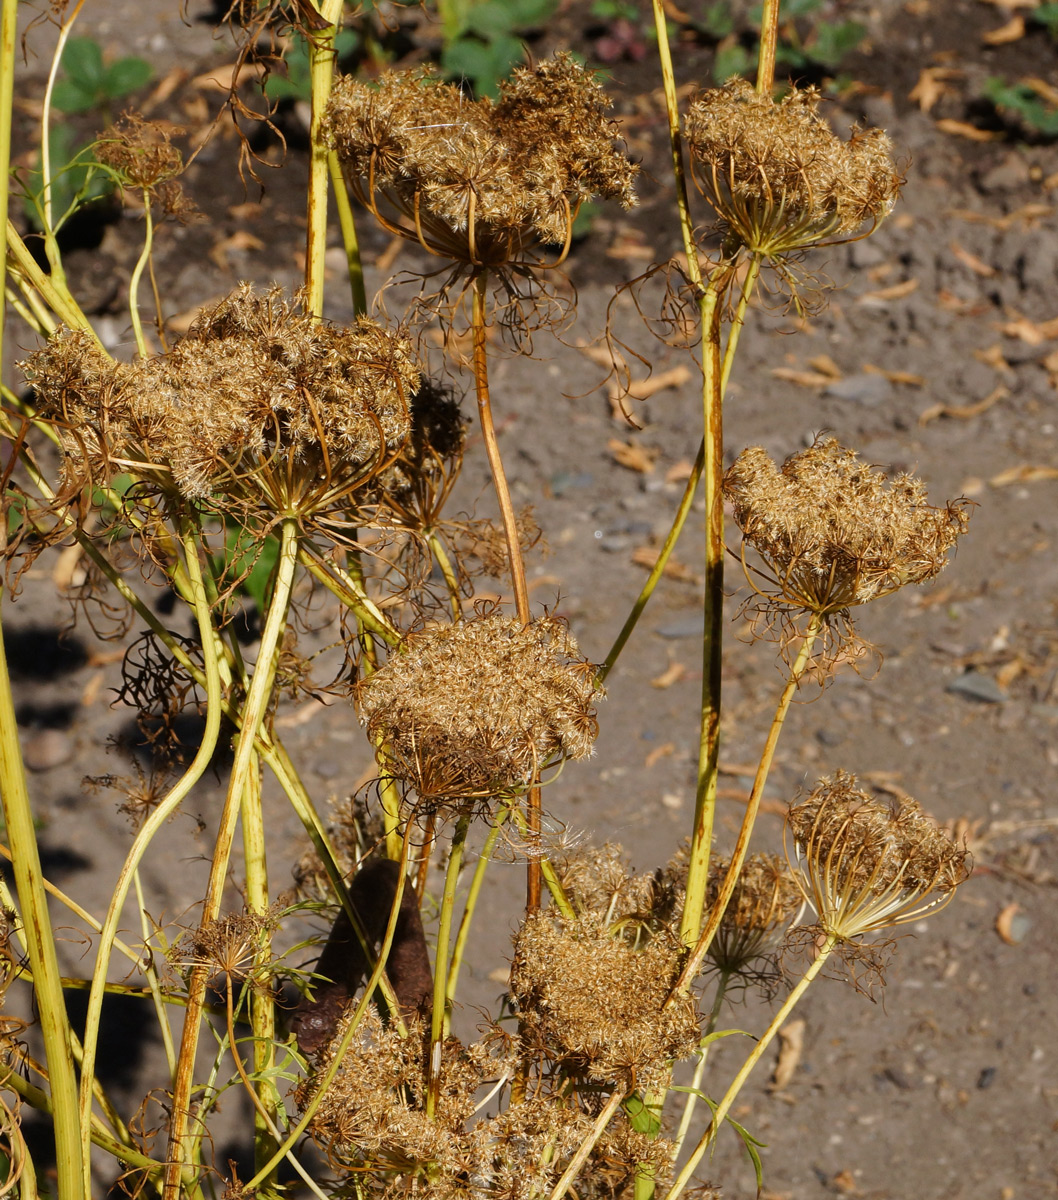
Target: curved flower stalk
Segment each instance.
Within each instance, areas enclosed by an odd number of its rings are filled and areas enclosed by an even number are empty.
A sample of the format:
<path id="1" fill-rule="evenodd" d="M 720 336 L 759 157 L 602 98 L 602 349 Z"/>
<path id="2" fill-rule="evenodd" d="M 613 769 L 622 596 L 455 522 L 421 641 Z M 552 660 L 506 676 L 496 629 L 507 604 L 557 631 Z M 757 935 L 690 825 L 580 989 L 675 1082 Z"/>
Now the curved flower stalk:
<path id="1" fill-rule="evenodd" d="M 855 129 L 847 143 L 836 137 L 819 111 L 821 93 L 815 88 L 792 88 L 778 102 L 737 77 L 719 88 L 702 91 L 692 101 L 685 122 L 696 184 L 715 209 L 730 246 L 774 262 L 800 250 L 861 238 L 873 232 L 894 206 L 902 180 L 892 160 L 890 138 L 880 129 Z"/>

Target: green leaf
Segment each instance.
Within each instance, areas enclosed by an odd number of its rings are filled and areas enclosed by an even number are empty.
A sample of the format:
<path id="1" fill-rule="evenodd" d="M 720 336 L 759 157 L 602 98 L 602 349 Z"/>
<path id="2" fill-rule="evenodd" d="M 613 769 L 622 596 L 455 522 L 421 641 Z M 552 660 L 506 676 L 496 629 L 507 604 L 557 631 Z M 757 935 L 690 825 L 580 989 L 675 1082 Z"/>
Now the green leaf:
<path id="1" fill-rule="evenodd" d="M 718 84 L 722 84 L 734 76 L 746 77 L 753 65 L 750 55 L 738 43 L 727 47 L 718 48 L 714 60 L 712 72 L 714 81 Z"/>
<path id="2" fill-rule="evenodd" d="M 640 1094 L 636 1092 L 629 1096 L 622 1102 L 622 1106 L 635 1132 L 643 1134 L 652 1139 L 657 1137 L 661 1129 L 661 1120 L 660 1113 L 645 1104 Z"/>
<path id="3" fill-rule="evenodd" d="M 94 39 L 86 37 L 76 37 L 68 39 L 61 61 L 61 65 L 69 80 L 81 87 L 86 92 L 97 93 L 104 83 L 105 71 L 101 47 Z"/>
<path id="4" fill-rule="evenodd" d="M 103 84 L 103 90 L 107 99 L 116 100 L 144 87 L 149 83 L 153 75 L 152 67 L 146 60 L 132 56 L 118 59 L 107 68 Z"/>
<path id="5" fill-rule="evenodd" d="M 517 27 L 513 12 L 513 6 L 493 0 L 486 0 L 486 2 L 474 7 L 470 15 L 468 31 L 484 39 L 489 40 L 505 35 Z"/>
<path id="6" fill-rule="evenodd" d="M 510 29 L 525 29 L 539 26 L 554 14 L 557 6 L 556 0 L 511 0 L 508 7 L 511 14 Z"/>
<path id="7" fill-rule="evenodd" d="M 1046 137 L 1058 137 L 1058 110 L 1046 105 L 1032 88 L 1024 84 L 1008 85 L 1002 78 L 992 77 L 987 80 L 983 89 L 985 94 L 1002 114 L 1016 117 L 1028 130 Z"/>
<path id="8" fill-rule="evenodd" d="M 506 77 L 512 67 L 523 58 L 523 47 L 518 39 L 504 35 L 487 42 L 472 37 L 460 38 L 444 48 L 441 59 L 443 69 L 450 78 L 462 77 L 472 82 L 477 95 L 497 96 L 499 79 Z"/>
<path id="9" fill-rule="evenodd" d="M 866 35 L 866 27 L 855 21 L 846 21 L 839 23 L 821 23 L 817 26 L 811 39 L 806 45 L 806 50 L 812 59 L 826 67 L 834 69 L 839 66 L 843 58 L 860 44 Z"/>
<path id="10" fill-rule="evenodd" d="M 753 1137 L 744 1127 L 728 1115 L 727 1121 L 741 1137 L 750 1158 L 754 1166 L 758 1195 L 762 1187 L 763 1177 L 762 1161 L 758 1149 L 766 1146 L 766 1144 Z"/>
<path id="11" fill-rule="evenodd" d="M 716 0 L 706 11 L 699 25 L 700 29 L 711 37 L 720 40 L 730 35 L 734 30 L 734 20 L 730 5 L 724 0 Z"/>
<path id="12" fill-rule="evenodd" d="M 52 106 L 63 113 L 73 114 L 89 111 L 96 106 L 98 93 L 92 90 L 87 90 L 78 83 L 71 80 L 57 80 L 52 92 Z"/>

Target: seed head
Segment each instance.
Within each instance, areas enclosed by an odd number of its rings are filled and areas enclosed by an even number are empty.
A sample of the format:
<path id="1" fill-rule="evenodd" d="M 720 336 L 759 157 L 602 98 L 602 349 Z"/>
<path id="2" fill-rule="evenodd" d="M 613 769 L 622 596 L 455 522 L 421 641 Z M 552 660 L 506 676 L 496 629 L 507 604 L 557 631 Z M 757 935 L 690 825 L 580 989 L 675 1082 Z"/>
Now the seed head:
<path id="1" fill-rule="evenodd" d="M 909 583 L 922 583 L 936 576 L 947 563 L 947 553 L 969 526 L 966 503 L 954 502 L 941 509 L 929 506 L 922 481 L 905 473 L 890 481 L 882 472 L 860 464 L 855 453 L 826 438 L 776 466 L 761 447 L 745 449 L 725 476 L 724 487 L 745 544 L 752 545 L 764 561 L 769 593 L 780 604 L 827 616 L 883 596 Z"/>
<path id="2" fill-rule="evenodd" d="M 745 80 L 734 78 L 721 87 L 702 92 L 692 101 L 685 123 L 697 184 L 716 210 L 729 237 L 751 252 L 772 259 L 815 245 L 845 241 L 872 232 L 895 205 L 901 181 L 891 157 L 891 143 L 883 130 L 855 128 L 847 143 L 836 137 L 818 110 L 821 98 L 817 88 L 791 89 L 779 102 L 759 93 Z"/>
<path id="3" fill-rule="evenodd" d="M 84 471 L 93 482 L 107 482 L 115 469 L 128 471 L 191 500 L 274 513 L 313 514 L 332 507 L 386 465 L 408 435 L 410 399 L 420 380 L 407 340 L 364 318 L 351 327 L 334 327 L 309 317 L 276 289 L 260 296 L 245 284 L 197 320 L 168 353 L 129 364 L 111 362 L 82 332 L 62 331 L 24 365 L 42 414 L 62 423 L 68 471 Z"/>
<path id="4" fill-rule="evenodd" d="M 646 1088 L 665 1077 L 670 1060 L 689 1056 L 697 1048 L 700 1036 L 698 1016 L 690 996 L 669 997 L 679 971 L 682 947 L 675 935 L 659 933 L 638 948 L 592 914 L 569 921 L 547 912 L 528 915 L 516 938 L 510 981 L 511 994 L 517 1004 L 523 1033 L 546 1058 L 562 1063 L 566 1070 L 583 1072 L 595 1080 Z"/>
<path id="5" fill-rule="evenodd" d="M 728 975 L 769 976 L 768 960 L 778 945 L 786 928 L 796 919 L 803 906 L 803 897 L 798 882 L 778 856 L 760 853 L 750 856 L 743 864 L 728 904 L 709 949 L 709 959 L 718 970 Z M 711 861 L 706 907 L 711 908 L 717 901 L 730 861 L 719 856 Z"/>
<path id="6" fill-rule="evenodd" d="M 388 72 L 374 86 L 346 77 L 337 82 L 325 117 L 328 134 L 360 199 L 391 232 L 420 242 L 428 251 L 477 267 L 496 267 L 527 262 L 534 242 L 568 248 L 572 224 L 581 205 L 593 195 L 617 199 L 627 207 L 635 203 L 633 184 L 636 168 L 614 145 L 613 128 L 605 115 L 610 103 L 596 79 L 566 52 L 535 66 L 518 70 L 501 87 L 500 100 L 468 100 L 458 88 L 422 71 Z"/>
<path id="7" fill-rule="evenodd" d="M 561 622 L 543 617 L 524 627 L 515 619 L 493 614 L 447 626 L 435 626 L 409 636 L 384 667 L 362 683 L 358 695 L 360 714 L 371 738 L 386 743 L 391 773 L 411 784 L 428 804 L 514 794 L 530 784 L 541 766 L 560 758 L 588 757 L 596 734 L 594 668 L 579 653 L 576 643 Z"/>
<path id="8" fill-rule="evenodd" d="M 856 777 L 839 771 L 832 779 L 824 778 L 805 800 L 789 809 L 786 822 L 787 855 L 800 887 L 826 933 L 844 941 L 860 935 L 915 920 L 950 901 L 956 888 L 968 875 L 968 854 L 924 814 L 916 801 L 881 802 L 856 787 Z"/>

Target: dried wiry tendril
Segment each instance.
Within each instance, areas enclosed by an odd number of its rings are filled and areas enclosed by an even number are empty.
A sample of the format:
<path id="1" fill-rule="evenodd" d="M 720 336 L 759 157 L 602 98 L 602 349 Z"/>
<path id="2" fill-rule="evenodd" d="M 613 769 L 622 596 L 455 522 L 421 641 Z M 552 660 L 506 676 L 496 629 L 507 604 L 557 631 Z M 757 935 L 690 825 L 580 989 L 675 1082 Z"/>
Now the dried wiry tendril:
<path id="1" fill-rule="evenodd" d="M 609 102 L 595 78 L 566 52 L 530 68 L 519 69 L 502 85 L 499 101 L 467 99 L 459 88 L 420 71 L 390 72 L 373 87 L 349 77 L 337 81 L 326 115 L 328 134 L 359 197 L 392 232 L 419 242 L 427 251 L 481 268 L 530 262 L 535 241 L 568 249 L 573 222 L 582 204 L 593 196 L 619 199 L 626 207 L 635 203 L 633 180 L 637 168 L 614 146 L 614 133 L 606 114 Z"/>
<path id="2" fill-rule="evenodd" d="M 597 696 L 593 667 L 580 656 L 575 642 L 561 622 L 543 617 L 524 628 L 518 620 L 493 614 L 447 626 L 434 626 L 407 638 L 399 653 L 361 685 L 357 700 L 370 737 L 385 742 L 391 774 L 411 784 L 422 799 L 430 803 L 502 796 L 528 787 L 540 767 L 557 757 L 580 759 L 589 755 L 597 732 L 593 704 Z"/>
<path id="3" fill-rule="evenodd" d="M 856 777 L 840 771 L 831 779 L 825 777 L 806 799 L 788 810 L 786 826 L 787 852 L 805 897 L 814 909 L 825 933 L 842 940 L 911 921 L 947 903 L 968 873 L 968 855 L 909 799 L 898 802 L 881 802 L 856 787 Z"/>
<path id="4" fill-rule="evenodd" d="M 685 995 L 669 998 L 680 968 L 681 946 L 675 935 L 658 934 L 636 948 L 594 914 L 568 921 L 547 912 L 527 916 L 516 938 L 509 988 L 518 1006 L 524 1037 L 531 1039 L 539 1052 L 598 1081 L 618 1081 L 646 1088 L 665 1077 L 672 1059 L 689 1056 L 699 1044 L 699 1023 L 692 999 Z"/>
<path id="5" fill-rule="evenodd" d="M 192 500 L 299 516 L 327 511 L 386 464 L 409 433 L 409 402 L 420 378 L 407 341 L 366 318 L 347 328 L 316 321 L 276 289 L 260 296 L 245 284 L 199 318 L 168 353 L 130 364 L 112 362 L 83 332 L 63 330 L 24 364 L 42 415 L 60 422 L 68 472 L 102 484 L 124 470 Z"/>
<path id="6" fill-rule="evenodd" d="M 774 259 L 811 246 L 846 240 L 872 232 L 894 206 L 901 181 L 892 160 L 890 138 L 881 129 L 854 129 L 847 143 L 836 137 L 818 110 L 821 98 L 818 88 L 792 89 L 778 102 L 758 92 L 744 79 L 732 79 L 723 86 L 700 93 L 692 100 L 685 125 L 698 185 L 717 211 L 728 237 L 751 252 Z"/>

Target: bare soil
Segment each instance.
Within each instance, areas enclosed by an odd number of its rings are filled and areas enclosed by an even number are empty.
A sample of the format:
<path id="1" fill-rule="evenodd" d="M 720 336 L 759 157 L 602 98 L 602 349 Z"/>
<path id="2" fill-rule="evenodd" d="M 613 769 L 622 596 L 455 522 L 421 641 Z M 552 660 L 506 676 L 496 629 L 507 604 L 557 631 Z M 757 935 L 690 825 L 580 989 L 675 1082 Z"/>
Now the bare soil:
<path id="1" fill-rule="evenodd" d="M 870 38 L 842 67 L 858 84 L 828 107 L 838 129 L 863 119 L 888 129 L 907 161 L 907 183 L 896 213 L 871 240 L 829 251 L 827 305 L 802 321 L 775 294 L 752 309 L 724 414 L 730 456 L 755 443 L 781 459 L 826 430 L 879 466 L 921 474 L 937 502 L 965 495 L 978 504 L 958 555 L 932 589 L 898 594 L 863 613 L 860 626 L 885 658 L 873 679 L 844 671 L 823 694 L 806 691 L 785 731 L 758 836 L 760 847 L 779 847 L 783 806 L 821 776 L 845 768 L 885 794 L 909 793 L 971 838 L 976 872 L 950 907 L 897 941 L 885 985 L 871 1000 L 840 981 L 820 981 L 803 1000 L 804 1047 L 789 1083 L 770 1088 L 771 1053 L 733 1115 L 764 1143 L 765 1197 L 804 1200 L 840 1195 L 885 1200 L 1033 1200 L 1058 1194 L 1056 1000 L 1058 772 L 1058 324 L 1058 265 L 1058 148 L 1011 126 L 979 98 L 987 75 L 1056 77 L 1056 50 L 1042 30 L 997 46 L 981 40 L 1014 14 L 989 2 L 834 4 L 867 24 Z M 644 578 L 633 557 L 663 537 L 700 437 L 700 404 L 688 355 L 652 340 L 626 298 L 610 314 L 623 339 L 652 362 L 654 377 L 686 363 L 688 379 L 633 405 L 638 430 L 612 416 L 599 367 L 576 343 L 600 338 L 616 286 L 678 249 L 658 77 L 650 56 L 610 66 L 622 134 L 644 167 L 641 208 L 630 214 L 601 210 L 570 261 L 578 317 L 561 341 L 538 337 L 534 360 L 498 353 L 492 375 L 503 449 L 518 504 L 533 503 L 551 552 L 530 562 L 533 604 L 567 617 L 587 656 L 602 660 Z M 556 837 L 621 842 L 640 871 L 665 862 L 690 825 L 698 737 L 701 538 L 699 515 L 677 551 L 686 578 L 666 578 L 609 683 L 595 759 L 568 767 L 546 795 Z M 132 835 L 111 794 L 88 791 L 83 778 L 125 771 L 108 753 L 107 739 L 133 725 L 130 710 L 113 703 L 125 641 L 99 640 L 82 617 L 71 633 L 61 564 L 42 558 L 3 615 L 50 877 L 98 913 Z M 220 130 L 199 154 L 187 183 L 206 221 L 160 231 L 158 269 L 169 313 L 186 313 L 244 280 L 296 286 L 303 249 L 305 156 L 291 112 L 285 157 L 273 139 L 263 193 L 235 173 L 236 138 Z M 84 18 L 109 53 L 139 53 L 184 75 L 153 114 L 199 127 L 219 102 L 200 77 L 233 57 L 197 14 L 114 0 Z M 732 559 L 719 845 L 730 845 L 781 682 L 772 645 L 747 643 L 736 612 L 745 590 Z M 308 700 L 282 707 L 276 722 L 320 807 L 353 791 L 370 776 L 371 753 L 349 704 Z M 143 878 L 154 919 L 187 922 L 202 891 L 221 792 L 204 785 L 167 831 Z M 115 351 L 131 352 L 124 298 L 142 227 L 128 212 L 103 227 L 99 244 L 70 252 L 70 273 Z M 496 998 L 525 874 L 515 861 L 491 872 L 461 1019 L 466 1031 Z M 108 1065 L 116 1091 L 134 1104 L 142 1095 L 153 1017 L 130 1005 L 113 1007 Z M 295 817 L 274 796 L 269 834 L 272 886 L 281 889 L 306 845 Z M 537 55 L 568 45 L 590 56 L 596 42 L 586 5 L 567 4 L 532 46 Z M 702 1172 L 731 1199 L 756 1194 L 750 1163 L 731 1135 Z M 474 437 L 455 506 L 488 515 L 492 503 L 481 444 Z M 678 83 L 708 82 L 713 46 L 687 29 L 676 47 Z M 321 650 L 321 678 L 340 635 L 334 613 L 321 602 L 301 648 Z M 720 1093 L 747 1044 L 731 1037 L 715 1048 L 708 1087 Z M 393 256 L 363 218 L 367 262 L 386 254 L 385 273 L 422 266 L 410 249 Z M 941 96 L 927 112 L 909 95 L 926 68 L 940 68 Z M 47 64 L 38 56 L 22 76 L 25 133 Z M 737 1029 L 762 1029 L 765 1010 L 753 996 L 727 1018 Z M 329 316 L 350 317 L 336 251 Z M 63 952 L 71 975 L 84 972 L 82 939 L 73 933 Z M 638 448 L 643 471 L 616 463 L 613 440 Z M 218 1162 L 244 1148 L 219 1145 Z"/>

